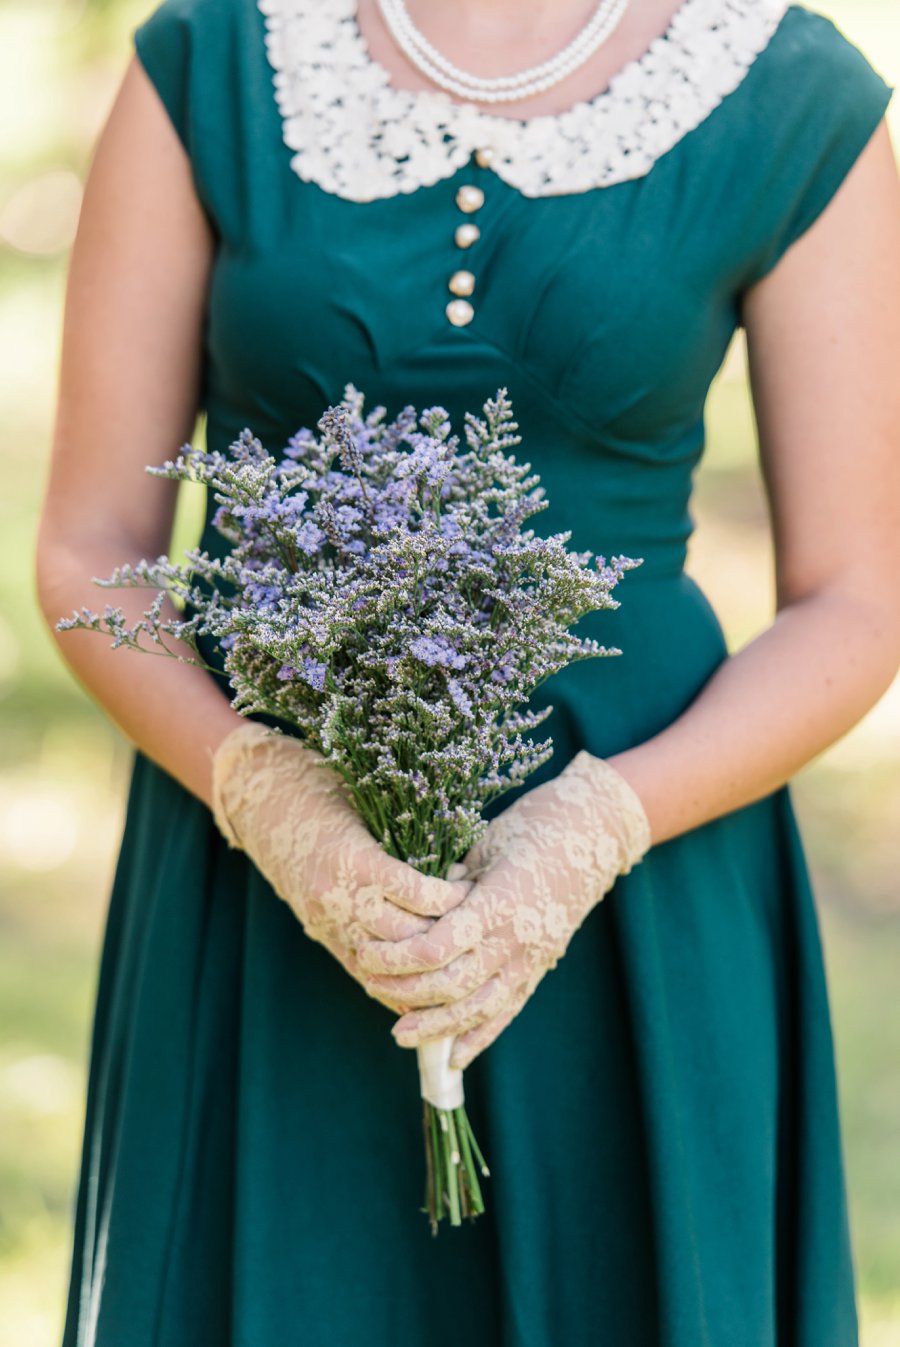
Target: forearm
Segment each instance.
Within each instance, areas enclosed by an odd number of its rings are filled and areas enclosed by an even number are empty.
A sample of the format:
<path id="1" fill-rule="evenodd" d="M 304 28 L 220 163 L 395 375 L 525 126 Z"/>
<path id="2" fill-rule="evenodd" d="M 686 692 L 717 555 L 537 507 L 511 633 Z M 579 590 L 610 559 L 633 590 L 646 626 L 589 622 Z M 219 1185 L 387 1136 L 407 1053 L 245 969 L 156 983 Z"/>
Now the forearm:
<path id="1" fill-rule="evenodd" d="M 211 756 L 227 733 L 242 721 L 208 671 L 165 656 L 147 655 L 124 648 L 113 650 L 109 636 L 83 631 L 55 632 L 56 621 L 85 606 L 101 611 L 108 601 L 123 608 L 130 626 L 140 618 L 157 591 L 142 589 L 103 590 L 92 584 L 92 576 L 106 577 L 120 564 L 140 560 L 140 553 L 123 538 L 90 539 L 90 543 L 69 544 L 52 537 L 52 527 L 46 526 L 38 548 L 36 576 L 40 606 L 64 660 L 88 692 L 135 745 L 209 806 L 211 799 Z M 167 648 L 189 658 L 197 658 L 187 645 L 170 640 Z M 168 614 L 177 617 L 175 607 L 166 599 Z"/>
<path id="2" fill-rule="evenodd" d="M 894 677 L 900 657 L 900 633 L 888 607 L 842 592 L 824 591 L 785 606 L 765 631 L 724 662 L 689 708 L 667 728 L 642 744 L 607 759 L 636 790 L 648 814 L 653 842 L 663 841 L 765 796 L 786 783 L 795 772 L 848 731 L 882 695 Z"/>

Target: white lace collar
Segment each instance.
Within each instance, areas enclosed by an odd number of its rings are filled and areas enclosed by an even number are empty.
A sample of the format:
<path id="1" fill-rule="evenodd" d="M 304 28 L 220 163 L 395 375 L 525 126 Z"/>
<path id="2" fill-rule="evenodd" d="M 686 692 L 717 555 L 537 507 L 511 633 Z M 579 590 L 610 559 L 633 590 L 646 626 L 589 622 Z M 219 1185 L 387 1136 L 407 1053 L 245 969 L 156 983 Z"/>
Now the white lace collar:
<path id="1" fill-rule="evenodd" d="M 356 19 L 356 0 L 256 0 L 266 22 L 266 46 L 286 145 L 294 152 L 290 164 L 301 179 L 357 203 L 410 192 L 453 176 L 477 149 L 489 146 L 494 152 L 490 167 L 507 183 L 529 197 L 575 193 L 640 177 L 737 87 L 789 7 L 787 0 L 683 0 L 665 33 L 615 75 L 604 92 L 559 114 L 541 114 L 522 121 L 456 101 L 440 90 L 407 91 L 392 86 L 389 72 L 372 58 Z"/>

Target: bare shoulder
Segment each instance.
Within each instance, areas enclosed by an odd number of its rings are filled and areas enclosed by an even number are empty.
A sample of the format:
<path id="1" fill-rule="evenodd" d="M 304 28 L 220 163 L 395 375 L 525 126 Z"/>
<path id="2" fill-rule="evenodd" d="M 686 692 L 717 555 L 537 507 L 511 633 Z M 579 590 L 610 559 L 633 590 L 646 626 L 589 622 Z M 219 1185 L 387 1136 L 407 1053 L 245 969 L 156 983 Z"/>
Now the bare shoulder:
<path id="1" fill-rule="evenodd" d="M 169 458 L 193 431 L 198 408 L 202 366 L 202 332 L 215 239 L 195 190 L 189 157 L 139 61 L 132 57 L 95 146 L 86 179 L 82 207 L 68 271 L 55 422 L 45 512 L 55 537 L 72 536 L 87 527 L 124 533 L 152 551 L 165 546 L 173 505 L 172 494 L 144 472 L 146 466 Z"/>
<path id="2" fill-rule="evenodd" d="M 772 513 L 779 604 L 800 598 L 827 584 L 858 584 L 872 598 L 893 592 L 900 555 L 900 243 L 900 177 L 887 124 L 882 120 L 821 215 L 787 250 L 772 270 L 746 293 L 744 310 L 750 376 L 762 468 Z"/>
<path id="3" fill-rule="evenodd" d="M 155 86 L 137 55 L 133 54 L 126 68 L 116 96 L 96 145 L 86 185 L 86 200 L 111 194 L 121 200 L 136 190 L 140 193 L 142 207 L 157 203 L 155 214 L 160 220 L 177 215 L 182 226 L 191 217 L 203 217 L 203 211 L 196 192 L 189 156 Z M 206 227 L 198 232 L 211 235 L 208 221 L 197 218 L 196 223 Z"/>
<path id="4" fill-rule="evenodd" d="M 900 280 L 900 175 L 896 151 L 886 117 L 881 119 L 848 173 L 816 220 L 795 240 L 769 273 L 746 291 L 743 297 L 743 315 L 748 342 L 752 346 L 782 318 L 787 318 L 790 307 L 817 310 L 819 319 L 828 316 L 821 303 L 827 293 L 835 303 L 839 294 L 866 287 L 895 297 Z"/>

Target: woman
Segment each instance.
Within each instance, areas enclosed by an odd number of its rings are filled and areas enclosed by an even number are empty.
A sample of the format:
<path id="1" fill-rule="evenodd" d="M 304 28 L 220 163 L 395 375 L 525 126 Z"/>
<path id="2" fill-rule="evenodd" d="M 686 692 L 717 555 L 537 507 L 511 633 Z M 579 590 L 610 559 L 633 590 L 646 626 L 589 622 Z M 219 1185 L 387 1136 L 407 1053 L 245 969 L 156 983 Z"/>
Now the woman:
<path id="1" fill-rule="evenodd" d="M 60 640 L 71 667 L 137 747 L 127 820 L 103 943 L 65 1347 L 315 1347 L 400 1345 L 846 1347 L 858 1341 L 829 1016 L 815 911 L 786 781 L 851 727 L 889 686 L 900 658 L 895 576 L 900 566 L 900 186 L 883 115 L 892 90 L 826 17 L 779 0 L 670 0 L 625 4 L 420 0 L 166 0 L 135 33 L 136 52 L 95 153 L 71 263 L 54 457 L 38 546 L 39 591 L 48 622 L 85 602 L 90 577 L 167 547 L 172 485 L 142 474 L 187 439 L 202 408 L 209 442 L 225 447 L 246 425 L 273 448 L 356 384 L 371 406 L 445 405 L 454 423 L 507 386 L 530 460 L 548 491 L 545 530 L 572 529 L 572 546 L 645 558 L 621 585 L 621 608 L 578 627 L 625 654 L 571 666 L 546 686 L 554 759 L 490 810 L 498 855 L 432 884 L 366 846 L 355 852 L 332 950 L 307 937 L 300 920 L 336 877 L 332 854 L 353 820 L 323 817 L 296 744 L 276 752 L 230 710 L 222 679 L 175 662 L 130 659 L 79 632 Z M 776 558 L 777 615 L 769 628 L 732 656 L 703 593 L 683 574 L 692 472 L 702 454 L 705 395 L 737 325 L 744 326 Z M 486 1215 L 433 1241 L 419 1209 L 423 1181 L 414 1053 L 397 1050 L 453 1032 L 475 1130 L 494 1162 Z M 479 961 L 454 936 L 454 916 L 504 889 L 521 908 L 542 902 L 551 883 L 568 916 L 560 965 L 503 929 Z M 324 818 L 314 847 L 278 866 L 274 820 Z M 514 838 L 523 826 L 553 842 L 533 868 L 517 868 Z M 356 889 L 376 883 L 383 897 L 364 932 L 354 922 Z M 607 858 L 577 877 L 571 837 Z M 540 79 L 511 76 L 549 61 Z M 203 546 L 223 545 L 207 519 Z"/>

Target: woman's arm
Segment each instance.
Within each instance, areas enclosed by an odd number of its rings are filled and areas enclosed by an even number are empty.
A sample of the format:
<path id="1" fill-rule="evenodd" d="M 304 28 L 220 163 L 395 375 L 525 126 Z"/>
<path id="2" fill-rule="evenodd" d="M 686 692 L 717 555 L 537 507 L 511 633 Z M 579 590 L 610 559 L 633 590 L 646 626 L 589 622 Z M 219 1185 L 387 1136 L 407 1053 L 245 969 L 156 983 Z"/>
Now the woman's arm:
<path id="1" fill-rule="evenodd" d="M 144 467 L 169 459 L 192 434 L 197 414 L 203 322 L 215 238 L 195 193 L 188 157 L 144 68 L 133 58 L 93 156 L 69 269 L 52 459 L 36 549 L 36 578 L 40 604 L 49 626 L 83 605 L 97 607 L 98 589 L 90 583 L 124 562 L 157 556 L 168 549 L 175 501 L 175 483 L 146 475 Z M 112 648 L 94 633 L 53 633 L 62 655 L 84 686 L 140 749 L 209 805 L 211 753 L 240 720 L 211 676 L 201 668 Z M 150 597 L 146 591 L 124 589 L 114 595 L 131 622 L 140 618 Z"/>
<path id="2" fill-rule="evenodd" d="M 900 187 L 887 124 L 883 120 L 828 207 L 771 271 L 745 294 L 744 313 L 751 383 L 776 559 L 776 618 L 766 630 L 722 664 L 686 712 L 654 738 L 608 759 L 637 792 L 647 813 L 654 842 L 662 841 L 766 795 L 786 782 L 794 772 L 849 730 L 889 687 L 900 662 Z"/>

